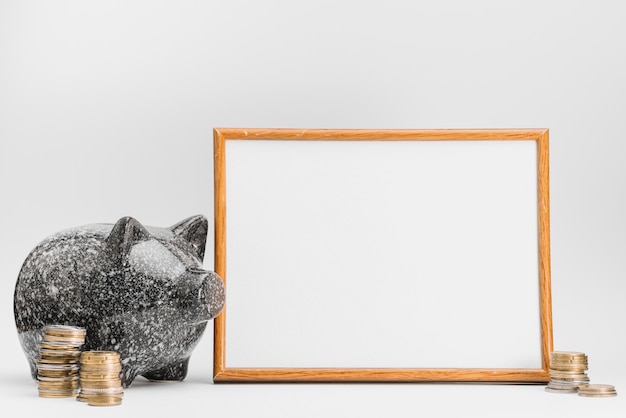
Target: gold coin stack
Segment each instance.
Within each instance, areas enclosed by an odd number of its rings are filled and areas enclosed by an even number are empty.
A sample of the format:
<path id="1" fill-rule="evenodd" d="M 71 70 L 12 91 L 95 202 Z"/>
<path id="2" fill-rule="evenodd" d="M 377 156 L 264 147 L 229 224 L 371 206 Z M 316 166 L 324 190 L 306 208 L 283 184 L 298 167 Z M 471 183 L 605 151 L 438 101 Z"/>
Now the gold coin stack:
<path id="1" fill-rule="evenodd" d="M 122 404 L 123 390 L 120 376 L 121 370 L 121 365 L 119 353 L 112 351 L 95 351 L 83 351 L 80 357 L 80 390 L 77 400 L 86 402 L 92 406 L 113 406 Z"/>
<path id="2" fill-rule="evenodd" d="M 613 397 L 618 395 L 613 385 L 603 384 L 588 384 L 579 386 L 578 391 L 578 396 L 589 397 Z"/>
<path id="3" fill-rule="evenodd" d="M 550 368 L 549 370 L 550 380 L 545 390 L 549 392 L 560 393 L 577 393 L 579 387 L 589 383 L 589 378 L 586 373 L 588 366 L 588 359 L 585 353 L 569 351 L 553 351 L 550 356 Z"/>
<path id="4" fill-rule="evenodd" d="M 39 396 L 47 398 L 64 398 L 77 396 L 79 381 L 79 368 L 80 348 L 84 343 L 86 332 L 85 328 L 66 325 L 47 325 L 44 329 L 44 336 L 40 344 L 39 357 L 37 365 L 38 371 L 37 377 Z"/>

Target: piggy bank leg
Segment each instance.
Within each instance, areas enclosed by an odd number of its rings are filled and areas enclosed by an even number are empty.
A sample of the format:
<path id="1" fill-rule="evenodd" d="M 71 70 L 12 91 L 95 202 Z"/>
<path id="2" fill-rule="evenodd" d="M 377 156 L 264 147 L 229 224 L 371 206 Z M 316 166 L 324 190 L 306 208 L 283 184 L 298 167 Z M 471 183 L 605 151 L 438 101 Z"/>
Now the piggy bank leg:
<path id="1" fill-rule="evenodd" d="M 138 372 L 136 368 L 129 365 L 127 365 L 122 367 L 122 371 L 121 375 L 122 381 L 122 386 L 125 388 L 131 387 L 130 386 L 137 376 Z"/>
<path id="2" fill-rule="evenodd" d="M 38 371 L 37 360 L 30 358 L 29 357 L 28 361 L 32 378 L 35 380 L 38 380 Z"/>
<path id="3" fill-rule="evenodd" d="M 144 377 L 152 381 L 180 381 L 184 380 L 187 374 L 188 369 L 189 357 L 187 358 L 170 364 L 160 369 L 151 371 L 142 375 Z"/>
<path id="4" fill-rule="evenodd" d="M 32 330 L 21 332 L 18 336 L 27 360 L 32 378 L 37 380 L 38 372 L 38 365 L 40 342 L 42 341 L 44 333 L 44 326 L 40 328 L 36 328 Z"/>

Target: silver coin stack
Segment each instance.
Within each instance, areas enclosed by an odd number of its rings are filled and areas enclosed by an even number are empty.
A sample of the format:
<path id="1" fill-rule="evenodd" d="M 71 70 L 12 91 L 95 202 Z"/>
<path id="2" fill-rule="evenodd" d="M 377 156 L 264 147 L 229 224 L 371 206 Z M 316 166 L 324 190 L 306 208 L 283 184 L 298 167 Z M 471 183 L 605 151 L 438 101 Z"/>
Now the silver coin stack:
<path id="1" fill-rule="evenodd" d="M 595 398 L 604 397 L 612 397 L 617 396 L 616 388 L 612 385 L 606 384 L 588 384 L 586 385 L 581 385 L 578 390 L 578 395 L 585 397 L 597 397 Z"/>
<path id="2" fill-rule="evenodd" d="M 39 349 L 40 354 L 37 365 L 38 369 L 37 379 L 38 383 L 39 396 L 47 398 L 77 397 L 79 381 L 78 381 L 80 348 L 84 344 L 86 329 L 80 327 L 64 325 L 47 325 L 44 329 L 44 336 Z"/>
<path id="3" fill-rule="evenodd" d="M 590 381 L 586 372 L 588 368 L 588 359 L 586 354 L 580 352 L 566 351 L 553 351 L 550 356 L 550 368 L 549 370 L 550 380 L 545 389 L 547 392 L 560 393 L 577 393 L 580 386 L 587 385 Z"/>

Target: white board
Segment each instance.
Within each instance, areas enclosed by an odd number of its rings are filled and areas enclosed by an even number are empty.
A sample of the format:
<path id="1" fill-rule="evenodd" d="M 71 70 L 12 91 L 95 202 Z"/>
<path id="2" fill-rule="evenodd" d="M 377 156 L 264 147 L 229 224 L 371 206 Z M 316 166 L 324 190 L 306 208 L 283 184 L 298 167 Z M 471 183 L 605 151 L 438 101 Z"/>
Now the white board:
<path id="1" fill-rule="evenodd" d="M 541 342 L 538 271 L 537 192 L 537 150 L 535 141 L 318 141 L 226 140 L 226 228 L 227 232 L 226 353 L 228 367 L 300 367 L 529 368 L 541 366 Z"/>

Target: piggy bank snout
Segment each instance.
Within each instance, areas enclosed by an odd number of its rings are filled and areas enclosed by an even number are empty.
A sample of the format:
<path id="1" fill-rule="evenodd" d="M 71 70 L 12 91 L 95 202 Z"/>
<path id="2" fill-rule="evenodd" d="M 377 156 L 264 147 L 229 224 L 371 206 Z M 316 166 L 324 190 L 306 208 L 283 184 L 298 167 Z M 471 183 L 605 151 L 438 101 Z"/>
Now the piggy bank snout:
<path id="1" fill-rule="evenodd" d="M 186 277 L 181 280 L 177 294 L 178 298 L 179 307 L 182 311 L 183 316 L 191 323 L 196 323 L 208 321 L 218 315 L 223 308 L 225 299 L 224 286 L 222 279 L 216 273 L 198 268 L 193 268 L 188 270 Z"/>

